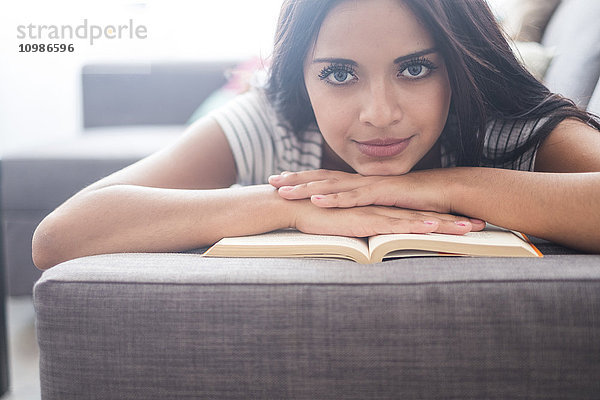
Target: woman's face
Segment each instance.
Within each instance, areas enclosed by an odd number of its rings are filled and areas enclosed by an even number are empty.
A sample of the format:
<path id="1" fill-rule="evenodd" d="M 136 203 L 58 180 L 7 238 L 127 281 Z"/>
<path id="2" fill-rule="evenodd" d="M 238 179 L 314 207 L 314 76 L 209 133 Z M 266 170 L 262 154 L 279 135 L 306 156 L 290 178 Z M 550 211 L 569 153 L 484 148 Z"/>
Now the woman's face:
<path id="1" fill-rule="evenodd" d="M 334 7 L 323 22 L 314 47 L 310 49 L 304 67 L 305 83 L 318 125 L 329 147 L 347 164 L 362 175 L 397 175 L 409 172 L 433 147 L 440 135 L 447 119 L 451 96 L 451 90 L 444 61 L 437 51 L 432 37 L 411 12 L 398 0 L 348 0 Z"/>

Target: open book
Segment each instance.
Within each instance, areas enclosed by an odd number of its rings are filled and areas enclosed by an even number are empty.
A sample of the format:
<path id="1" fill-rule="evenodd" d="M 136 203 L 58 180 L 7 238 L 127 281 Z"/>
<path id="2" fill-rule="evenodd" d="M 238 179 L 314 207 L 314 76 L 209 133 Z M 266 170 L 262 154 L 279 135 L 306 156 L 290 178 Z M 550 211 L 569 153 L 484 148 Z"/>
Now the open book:
<path id="1" fill-rule="evenodd" d="M 455 235 L 431 233 L 427 234 L 397 234 L 379 235 L 366 238 L 306 234 L 295 230 L 282 230 L 258 235 L 223 238 L 203 254 L 208 257 L 304 257 L 349 259 L 364 264 L 380 262 L 386 259 L 408 257 L 439 256 L 480 256 L 503 257 L 543 257 L 540 251 L 521 233 L 488 225 L 485 230 L 478 232 L 471 232 L 464 235 Z"/>

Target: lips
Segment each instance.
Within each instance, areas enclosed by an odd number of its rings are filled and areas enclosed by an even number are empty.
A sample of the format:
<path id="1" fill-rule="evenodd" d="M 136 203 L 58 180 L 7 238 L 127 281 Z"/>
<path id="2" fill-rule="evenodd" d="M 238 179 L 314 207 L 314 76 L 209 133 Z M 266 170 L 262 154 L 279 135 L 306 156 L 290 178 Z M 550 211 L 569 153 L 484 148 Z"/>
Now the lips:
<path id="1" fill-rule="evenodd" d="M 384 138 L 386 139 L 377 139 L 366 141 L 355 141 L 360 152 L 365 155 L 372 157 L 376 157 L 380 158 L 385 157 L 393 157 L 403 152 L 408 146 L 413 136 L 405 139 Z"/>

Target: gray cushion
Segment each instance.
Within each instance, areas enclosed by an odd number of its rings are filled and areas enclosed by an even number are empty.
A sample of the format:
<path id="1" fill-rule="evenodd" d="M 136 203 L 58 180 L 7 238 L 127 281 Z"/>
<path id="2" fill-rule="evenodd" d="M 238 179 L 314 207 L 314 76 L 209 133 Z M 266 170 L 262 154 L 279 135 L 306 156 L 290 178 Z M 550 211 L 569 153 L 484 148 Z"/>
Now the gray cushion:
<path id="1" fill-rule="evenodd" d="M 226 82 L 226 70 L 234 66 L 235 62 L 193 62 L 187 63 L 110 64 L 92 64 L 82 67 L 83 118 L 84 128 L 121 125 L 165 125 L 184 124 L 204 99 Z"/>
<path id="2" fill-rule="evenodd" d="M 556 55 L 545 76 L 545 82 L 551 90 L 572 99 L 585 110 L 600 75 L 600 0 L 565 0 L 560 5 L 551 19 L 545 32 L 542 44 L 546 46 L 556 48 Z"/>
<path id="3" fill-rule="evenodd" d="M 98 399 L 368 399 L 385 398 L 427 399 L 442 398 L 469 399 L 590 399 L 600 392 L 600 307 L 600 256 L 574 255 L 550 255 L 542 259 L 448 259 L 428 258 L 392 261 L 368 266 L 342 261 L 279 259 L 205 259 L 195 254 L 123 254 L 86 257 L 64 263 L 46 272 L 35 287 L 34 300 L 37 316 L 42 396 L 45 400 Z"/>

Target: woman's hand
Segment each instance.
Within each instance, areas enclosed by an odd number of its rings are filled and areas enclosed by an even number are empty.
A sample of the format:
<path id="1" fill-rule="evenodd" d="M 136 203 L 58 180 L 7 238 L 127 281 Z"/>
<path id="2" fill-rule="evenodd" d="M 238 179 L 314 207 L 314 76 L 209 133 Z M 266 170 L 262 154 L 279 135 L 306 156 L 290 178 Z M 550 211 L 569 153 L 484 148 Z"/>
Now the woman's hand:
<path id="1" fill-rule="evenodd" d="M 278 189 L 280 196 L 288 200 L 309 199 L 314 205 L 324 208 L 348 208 L 375 205 L 399 208 L 406 212 L 419 212 L 411 210 L 418 210 L 433 211 L 429 215 L 438 216 L 442 221 L 460 222 L 471 225 L 473 230 L 482 230 L 485 226 L 485 221 L 450 215 L 452 208 L 445 192 L 448 183 L 430 171 L 421 171 L 399 176 L 365 176 L 337 171 L 323 170 L 314 170 L 294 173 L 287 172 L 270 177 L 269 183 Z M 447 231 L 448 225 L 442 222 L 441 230 L 435 230 L 441 233 L 455 233 Z"/>
<path id="2" fill-rule="evenodd" d="M 451 215 L 432 212 L 409 210 L 395 207 L 377 206 L 361 206 L 349 208 L 324 208 L 316 206 L 306 199 L 297 200 L 294 214 L 292 227 L 306 233 L 323 234 L 357 237 L 365 237 L 380 234 L 403 233 L 440 233 L 461 235 L 469 232 L 483 229 L 484 223 L 478 224 L 470 222 L 467 218 Z"/>
<path id="3" fill-rule="evenodd" d="M 320 207 L 334 207 L 343 208 L 370 205 L 379 205 L 430 211 L 445 213 L 451 212 L 451 207 L 444 190 L 449 182 L 442 182 L 439 177 L 425 171 L 415 172 L 400 176 L 365 176 L 337 171 L 325 170 L 313 170 L 300 172 L 285 172 L 280 175 L 274 175 L 269 178 L 269 183 L 278 189 L 280 196 L 290 200 L 310 198 L 313 203 Z"/>
<path id="4" fill-rule="evenodd" d="M 445 197 L 443 184 L 430 184 L 432 177 L 426 177 L 421 174 L 415 173 L 399 176 L 365 176 L 338 171 L 324 170 L 313 170 L 300 172 L 285 172 L 280 175 L 274 175 L 269 178 L 269 183 L 277 188 L 281 197 L 290 200 L 310 198 L 313 203 L 320 207 L 331 207 L 344 208 L 368 205 L 378 205 L 448 213 L 451 209 Z"/>

